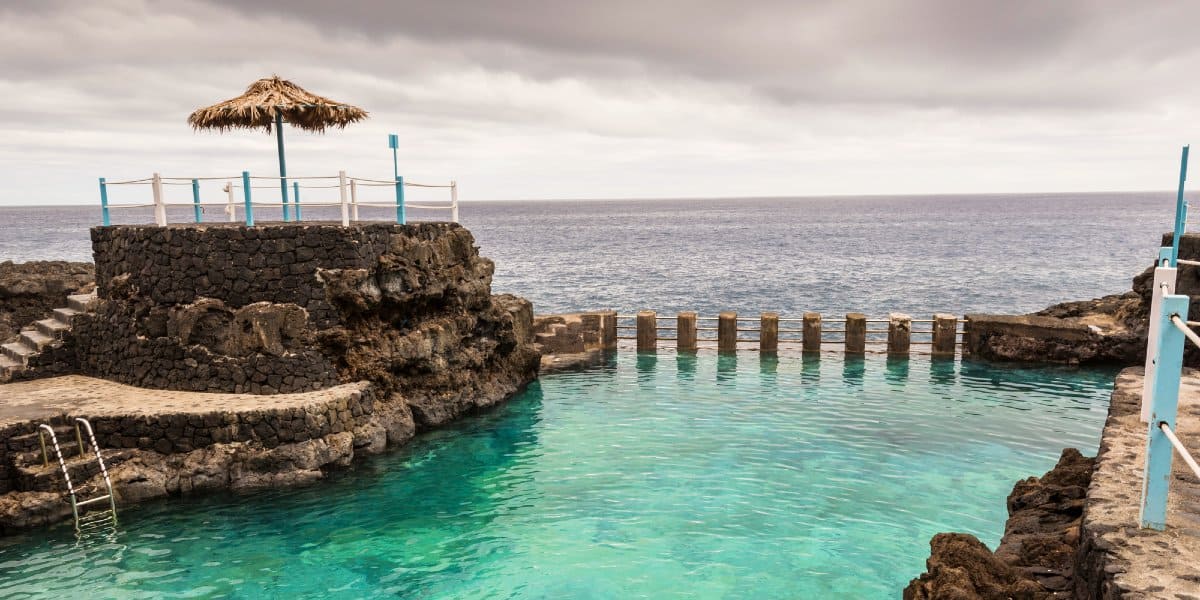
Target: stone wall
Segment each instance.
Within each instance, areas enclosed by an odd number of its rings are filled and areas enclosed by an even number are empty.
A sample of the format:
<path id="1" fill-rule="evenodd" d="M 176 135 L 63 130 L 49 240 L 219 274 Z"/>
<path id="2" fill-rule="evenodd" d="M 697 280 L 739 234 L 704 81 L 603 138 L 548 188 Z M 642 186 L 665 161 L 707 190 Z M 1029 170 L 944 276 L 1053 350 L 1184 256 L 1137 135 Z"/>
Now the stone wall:
<path id="1" fill-rule="evenodd" d="M 386 390 L 462 387 L 481 374 L 515 370 L 514 383 L 532 378 L 531 309 L 523 299 L 490 296 L 492 262 L 479 256 L 469 232 L 456 224 L 359 224 L 349 227 L 318 223 L 245 226 L 235 224 L 96 227 L 92 231 L 99 299 L 94 313 L 79 316 L 63 344 L 34 359 L 18 380 L 75 372 L 147 388 L 258 394 L 290 393 L 325 388 L 340 382 L 380 378 Z"/>

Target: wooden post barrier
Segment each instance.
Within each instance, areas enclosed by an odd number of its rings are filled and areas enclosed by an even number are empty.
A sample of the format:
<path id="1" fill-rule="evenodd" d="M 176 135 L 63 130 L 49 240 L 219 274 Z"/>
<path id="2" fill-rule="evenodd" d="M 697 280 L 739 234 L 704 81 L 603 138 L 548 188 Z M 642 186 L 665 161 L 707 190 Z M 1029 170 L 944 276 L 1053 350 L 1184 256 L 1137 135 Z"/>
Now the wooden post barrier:
<path id="1" fill-rule="evenodd" d="M 760 318 L 760 352 L 765 353 L 775 353 L 778 349 L 779 314 L 775 312 L 762 312 Z"/>
<path id="2" fill-rule="evenodd" d="M 657 336 L 656 311 L 639 311 L 636 316 L 637 346 L 637 351 L 655 351 L 657 346 Z"/>
<path id="3" fill-rule="evenodd" d="M 822 319 L 820 314 L 815 312 L 805 312 L 803 315 L 802 328 L 802 351 L 808 353 L 819 353 L 821 350 L 822 338 Z"/>
<path id="4" fill-rule="evenodd" d="M 954 357 L 957 344 L 957 317 L 949 314 L 934 314 L 931 355 L 937 357 Z"/>
<path id="5" fill-rule="evenodd" d="M 845 352 L 848 354 L 864 354 L 866 343 L 866 316 L 862 313 L 848 313 L 846 316 L 845 329 Z"/>
<path id="6" fill-rule="evenodd" d="M 677 348 L 679 351 L 690 352 L 696 351 L 698 347 L 697 342 L 697 313 L 692 311 L 686 311 L 677 313 Z"/>
<path id="7" fill-rule="evenodd" d="M 618 345 L 617 326 L 617 312 L 614 310 L 601 311 L 602 325 L 602 333 L 601 340 L 602 348 L 606 351 L 615 351 Z"/>
<path id="8" fill-rule="evenodd" d="M 737 313 L 730 311 L 721 311 L 718 316 L 718 352 L 735 352 L 737 349 Z"/>
<path id="9" fill-rule="evenodd" d="M 905 356 L 910 353 L 911 337 L 911 316 L 899 313 L 890 313 L 889 318 L 887 351 L 889 356 Z"/>

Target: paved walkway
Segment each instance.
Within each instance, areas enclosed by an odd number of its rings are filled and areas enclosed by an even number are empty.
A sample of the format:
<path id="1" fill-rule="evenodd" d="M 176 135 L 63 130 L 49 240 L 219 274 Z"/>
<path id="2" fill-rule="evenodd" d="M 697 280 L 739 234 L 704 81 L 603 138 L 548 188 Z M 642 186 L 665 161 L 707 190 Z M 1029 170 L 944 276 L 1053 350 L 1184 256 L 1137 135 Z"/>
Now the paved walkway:
<path id="1" fill-rule="evenodd" d="M 1144 371 L 1139 367 L 1126 369 L 1117 377 L 1108 420 L 1105 427 L 1096 469 L 1089 489 L 1083 524 L 1083 542 L 1092 541 L 1095 547 L 1093 569 L 1106 572 L 1112 585 L 1127 597 L 1200 600 L 1200 481 L 1177 455 L 1174 460 L 1168 507 L 1168 529 L 1162 532 L 1139 528 L 1139 513 L 1147 430 L 1148 426 L 1140 421 L 1140 405 Z M 1177 436 L 1194 455 L 1200 454 L 1200 372 L 1186 368 L 1180 395 Z"/>
<path id="2" fill-rule="evenodd" d="M 73 375 L 0 385 L 0 427 L 26 421 L 42 421 L 63 413 L 93 417 L 110 416 L 153 416 L 167 414 L 202 414 L 216 412 L 240 412 L 305 407 L 343 398 L 368 386 L 366 382 L 351 383 L 311 392 L 274 395 L 230 394 L 144 389 L 99 379 Z"/>

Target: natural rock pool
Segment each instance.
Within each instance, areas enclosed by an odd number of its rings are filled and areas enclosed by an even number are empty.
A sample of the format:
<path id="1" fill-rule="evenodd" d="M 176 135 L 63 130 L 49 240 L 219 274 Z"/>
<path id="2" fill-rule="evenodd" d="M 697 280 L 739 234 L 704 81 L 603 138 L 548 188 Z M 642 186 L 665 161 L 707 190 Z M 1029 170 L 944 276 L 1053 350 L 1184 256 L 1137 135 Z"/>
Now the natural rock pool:
<path id="1" fill-rule="evenodd" d="M 1004 529 L 1006 497 L 1015 481 L 1050 469 L 1065 445 L 1095 454 L 1115 371 L 1047 367 L 1025 368 L 967 362 L 840 357 L 679 355 L 661 351 L 656 355 L 620 354 L 612 363 L 586 371 L 546 375 L 500 409 L 418 437 L 412 444 L 309 487 L 249 495 L 176 499 L 123 509 L 120 530 L 110 538 L 76 541 L 70 524 L 0 539 L 0 597 L 170 598 L 174 597 L 283 598 L 318 597 L 495 598 L 893 598 L 923 567 L 931 535 L 943 531 L 968 531 L 994 547 Z"/>

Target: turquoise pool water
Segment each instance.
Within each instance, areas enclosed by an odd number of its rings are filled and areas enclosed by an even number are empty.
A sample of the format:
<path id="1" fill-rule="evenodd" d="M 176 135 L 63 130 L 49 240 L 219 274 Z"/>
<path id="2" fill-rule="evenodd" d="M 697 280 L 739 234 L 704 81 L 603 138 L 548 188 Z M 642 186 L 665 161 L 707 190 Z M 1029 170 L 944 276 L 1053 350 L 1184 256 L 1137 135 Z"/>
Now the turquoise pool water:
<path id="1" fill-rule="evenodd" d="M 584 372 L 548 375 L 507 405 L 447 429 L 423 435 L 412 444 L 309 487 L 244 496 L 216 496 L 153 503 L 123 510 L 121 530 L 110 539 L 76 542 L 69 525 L 0 540 L 0 597 L 225 598 L 893 598 L 923 567 L 930 536 L 939 531 L 967 531 L 994 546 L 1003 531 L 1006 496 L 1016 480 L 1050 469 L 1064 445 L 1095 452 L 1114 370 L 997 367 L 971 363 L 841 357 L 760 359 L 756 354 L 684 356 L 664 351 L 654 356 L 622 354 L 613 363 Z"/>

